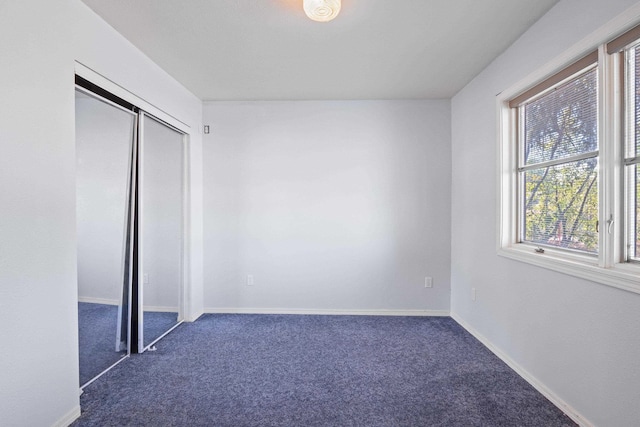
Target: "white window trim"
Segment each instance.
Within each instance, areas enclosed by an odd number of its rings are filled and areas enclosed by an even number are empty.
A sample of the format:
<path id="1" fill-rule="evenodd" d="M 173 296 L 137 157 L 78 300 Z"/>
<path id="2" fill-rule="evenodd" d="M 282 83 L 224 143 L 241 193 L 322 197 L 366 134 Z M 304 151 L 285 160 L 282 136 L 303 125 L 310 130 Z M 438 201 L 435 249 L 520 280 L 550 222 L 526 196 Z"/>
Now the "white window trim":
<path id="1" fill-rule="evenodd" d="M 616 117 L 621 117 L 620 102 L 622 94 L 614 83 L 612 76 L 620 76 L 622 64 L 614 57 L 605 53 L 604 44 L 640 22 L 640 4 L 637 4 L 602 27 L 558 57 L 497 96 L 497 133 L 498 137 L 497 162 L 497 251 L 498 255 L 635 293 L 640 294 L 640 264 L 618 262 L 623 256 L 623 239 L 615 236 L 622 236 L 625 221 L 624 206 L 622 159 L 622 144 L 606 142 L 613 140 L 619 141 L 622 130 L 620 120 L 612 120 Z M 599 190 L 599 216 L 601 227 L 598 256 L 576 253 L 544 247 L 544 253 L 535 252 L 536 245 L 525 243 L 517 243 L 518 206 L 517 191 L 517 144 L 516 110 L 508 106 L 510 100 L 576 61 L 595 49 L 599 50 L 598 70 L 599 78 L 599 106 L 598 110 L 600 150 L 599 162 L 601 169 L 598 180 Z M 614 221 L 609 234 L 606 225 L 612 213 Z"/>

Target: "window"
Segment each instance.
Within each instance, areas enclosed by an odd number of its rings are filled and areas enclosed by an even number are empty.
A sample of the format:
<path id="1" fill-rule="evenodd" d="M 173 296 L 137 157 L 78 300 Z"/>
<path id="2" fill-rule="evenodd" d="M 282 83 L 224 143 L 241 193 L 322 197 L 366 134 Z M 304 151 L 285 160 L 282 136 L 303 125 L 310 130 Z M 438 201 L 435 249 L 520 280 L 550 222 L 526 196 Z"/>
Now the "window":
<path id="1" fill-rule="evenodd" d="M 636 44 L 625 52 L 626 76 L 626 105 L 627 135 L 624 159 L 625 169 L 625 209 L 627 213 L 626 224 L 626 248 L 628 260 L 640 261 L 640 237 L 638 233 L 640 226 L 640 206 L 638 202 L 640 195 L 640 169 L 638 165 L 640 161 L 639 155 L 640 147 L 640 45 Z"/>
<path id="2" fill-rule="evenodd" d="M 526 102 L 519 107 L 520 138 L 518 144 L 520 163 L 518 170 L 522 197 L 519 214 L 521 227 L 519 241 L 534 243 L 541 246 L 551 246 L 593 253 L 598 253 L 598 196 L 597 185 L 598 169 L 597 69 L 593 67 L 542 95 Z"/>
<path id="3" fill-rule="evenodd" d="M 640 293 L 640 209 L 638 203 L 640 196 L 640 73 L 640 25 L 581 57 L 573 52 L 566 53 L 567 58 L 578 56 L 579 60 L 560 60 L 536 73 L 542 78 L 533 78 L 498 95 L 499 128 L 499 223 L 498 254 L 613 286 Z"/>

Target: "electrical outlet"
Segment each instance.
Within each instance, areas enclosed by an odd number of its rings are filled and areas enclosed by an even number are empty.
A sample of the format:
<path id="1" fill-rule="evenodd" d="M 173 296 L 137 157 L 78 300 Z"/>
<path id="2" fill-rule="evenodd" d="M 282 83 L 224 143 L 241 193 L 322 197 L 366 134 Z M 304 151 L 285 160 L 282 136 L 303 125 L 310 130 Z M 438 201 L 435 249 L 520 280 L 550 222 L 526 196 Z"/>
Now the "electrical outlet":
<path id="1" fill-rule="evenodd" d="M 425 277 L 424 287 L 427 288 L 432 288 L 433 286 L 433 278 L 429 276 Z"/>
<path id="2" fill-rule="evenodd" d="M 476 288 L 472 288 L 471 291 L 471 295 L 472 301 L 476 301 Z"/>
<path id="3" fill-rule="evenodd" d="M 149 274 L 146 274 L 146 272 L 143 276 L 143 280 L 144 284 L 149 284 Z"/>
<path id="4" fill-rule="evenodd" d="M 254 286 L 254 276 L 252 274 L 248 274 L 250 275 L 247 275 L 247 286 Z"/>

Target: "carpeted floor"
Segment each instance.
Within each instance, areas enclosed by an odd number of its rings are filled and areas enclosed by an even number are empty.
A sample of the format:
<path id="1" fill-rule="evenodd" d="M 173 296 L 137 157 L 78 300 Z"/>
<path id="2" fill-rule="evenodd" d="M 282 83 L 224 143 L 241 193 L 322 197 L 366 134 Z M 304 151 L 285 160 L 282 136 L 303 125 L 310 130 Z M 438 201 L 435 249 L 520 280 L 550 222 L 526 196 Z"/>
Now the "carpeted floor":
<path id="1" fill-rule="evenodd" d="M 80 385 L 83 385 L 126 355 L 126 351 L 116 352 L 116 335 L 118 306 L 112 305 L 78 302 L 79 339 L 79 357 Z M 144 318 L 145 346 L 163 334 L 177 323 L 177 313 L 165 312 L 144 312 Z"/>
<path id="2" fill-rule="evenodd" d="M 178 314 L 174 312 L 157 312 L 145 311 L 143 315 L 144 323 L 144 342 L 145 346 L 152 342 L 176 324 L 178 320 Z"/>
<path id="3" fill-rule="evenodd" d="M 133 356 L 87 387 L 81 397 L 82 415 L 73 426 L 415 426 L 574 426 L 573 422 L 450 318 L 262 315 L 206 315 L 194 323 L 181 325 L 157 344 L 158 351 Z"/>
<path id="4" fill-rule="evenodd" d="M 79 358 L 80 386 L 84 384 L 126 355 L 126 352 L 116 352 L 116 335 L 118 306 L 101 304 L 78 302 L 79 341 Z"/>

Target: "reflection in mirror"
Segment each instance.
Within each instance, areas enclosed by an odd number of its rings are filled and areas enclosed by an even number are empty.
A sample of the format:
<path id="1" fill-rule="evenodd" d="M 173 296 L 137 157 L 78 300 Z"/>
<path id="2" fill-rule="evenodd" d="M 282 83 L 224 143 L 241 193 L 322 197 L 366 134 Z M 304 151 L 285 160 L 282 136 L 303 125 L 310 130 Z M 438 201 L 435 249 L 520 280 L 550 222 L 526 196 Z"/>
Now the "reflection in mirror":
<path id="1" fill-rule="evenodd" d="M 76 90 L 77 222 L 78 280 L 78 305 L 80 386 L 86 384 L 128 354 L 129 270 L 129 234 L 131 157 L 137 115 Z"/>
<path id="2" fill-rule="evenodd" d="M 142 332 L 139 338 L 143 341 L 139 348 L 145 348 L 155 341 L 181 321 L 180 313 L 182 281 L 183 189 L 183 134 L 151 118 L 144 116 L 141 146 L 141 176 L 139 184 L 141 201 L 140 214 L 142 218 L 141 255 L 139 259 L 139 267 L 142 281 L 141 304 Z"/>

